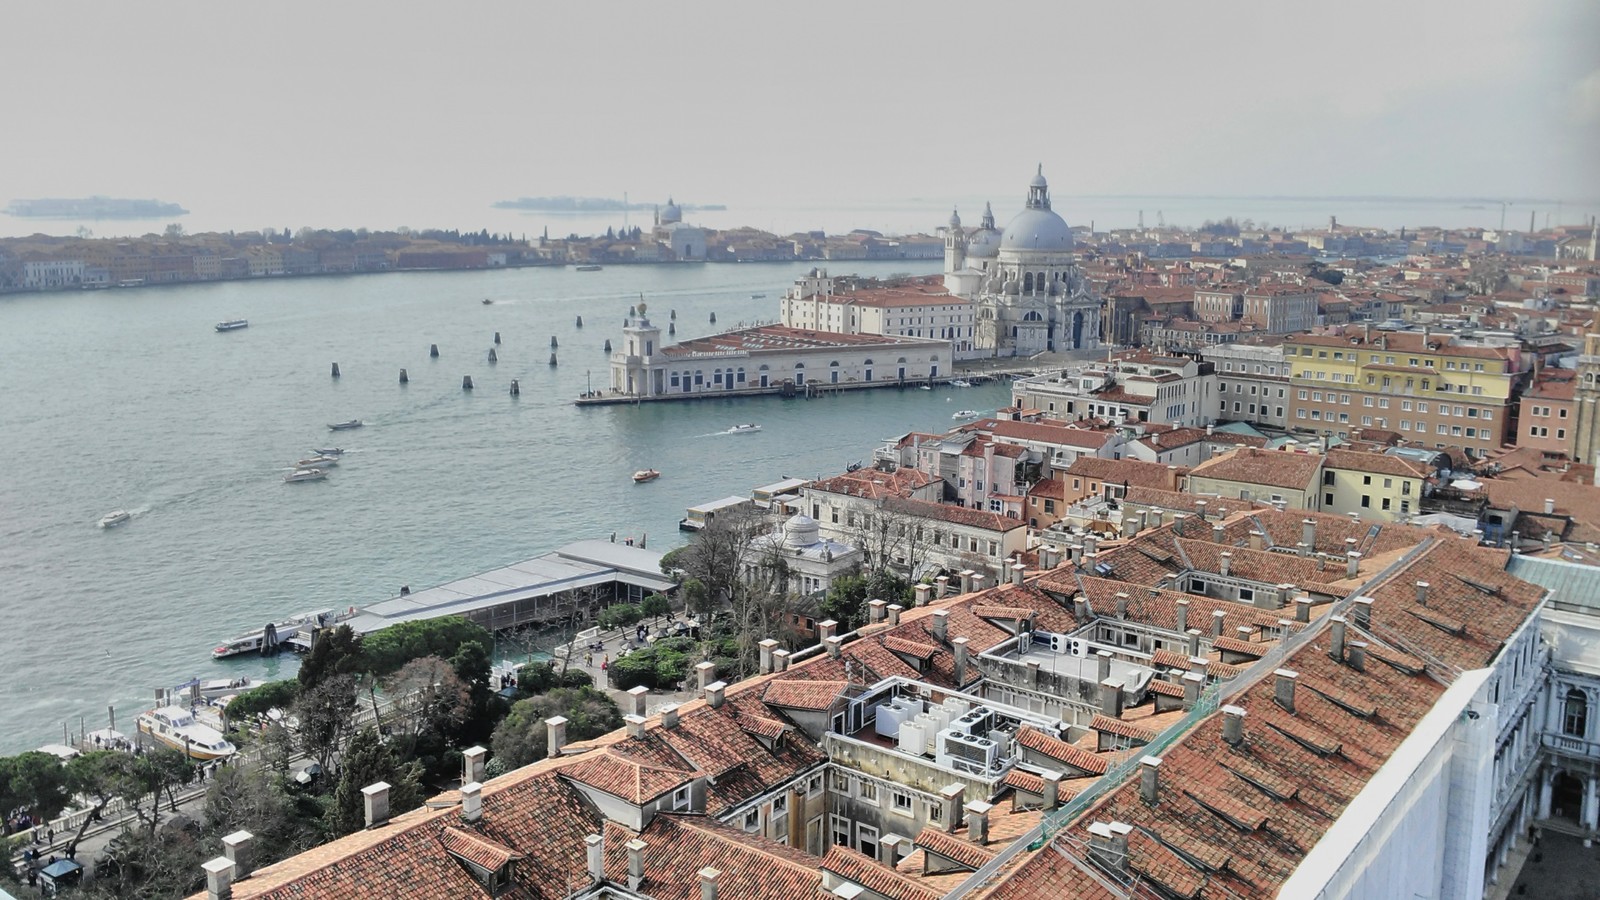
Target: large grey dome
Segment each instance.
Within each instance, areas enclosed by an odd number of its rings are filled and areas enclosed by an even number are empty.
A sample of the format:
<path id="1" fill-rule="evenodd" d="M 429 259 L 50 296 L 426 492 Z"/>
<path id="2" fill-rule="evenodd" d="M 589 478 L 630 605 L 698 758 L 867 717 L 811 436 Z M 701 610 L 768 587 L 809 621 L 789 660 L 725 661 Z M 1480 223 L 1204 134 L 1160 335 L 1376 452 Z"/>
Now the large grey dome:
<path id="1" fill-rule="evenodd" d="M 1030 208 L 1022 211 L 1005 226 L 999 248 L 1006 250 L 1067 251 L 1074 247 L 1074 239 L 1070 228 L 1060 216 L 1047 208 Z"/>
<path id="2" fill-rule="evenodd" d="M 681 222 L 682 216 L 682 210 L 669 196 L 669 201 L 666 207 L 661 210 L 660 217 L 660 224 L 665 225 Z"/>

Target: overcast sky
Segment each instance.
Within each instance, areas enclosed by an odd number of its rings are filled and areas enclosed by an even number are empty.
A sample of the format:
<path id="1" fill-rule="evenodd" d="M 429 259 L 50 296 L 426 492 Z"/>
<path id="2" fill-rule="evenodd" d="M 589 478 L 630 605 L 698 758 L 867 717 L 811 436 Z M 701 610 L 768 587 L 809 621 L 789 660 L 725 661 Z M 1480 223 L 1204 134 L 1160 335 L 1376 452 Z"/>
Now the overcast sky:
<path id="1" fill-rule="evenodd" d="M 839 203 L 951 196 L 1013 196 L 1041 161 L 1057 194 L 1383 195 L 1555 199 L 1592 206 L 1600 187 L 1600 4 L 1591 0 L 1404 2 L 973 3 L 813 3 L 9 3 L 0 35 L 0 73 L 8 95 L 0 116 L 0 199 L 103 193 L 239 210 L 241 229 L 291 209 L 383 225 L 404 211 L 483 206 L 498 198 L 547 194 L 687 198 L 732 204 Z"/>

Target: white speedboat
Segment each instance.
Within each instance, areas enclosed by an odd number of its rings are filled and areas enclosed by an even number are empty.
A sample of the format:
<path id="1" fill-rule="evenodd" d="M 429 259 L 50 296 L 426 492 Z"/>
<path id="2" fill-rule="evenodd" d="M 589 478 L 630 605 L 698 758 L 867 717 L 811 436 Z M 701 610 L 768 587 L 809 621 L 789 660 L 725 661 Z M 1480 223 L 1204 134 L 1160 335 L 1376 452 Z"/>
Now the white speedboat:
<path id="1" fill-rule="evenodd" d="M 264 640 L 264 630 L 258 630 L 218 645 L 212 651 L 213 659 L 222 659 L 238 655 L 257 652 L 261 650 Z"/>
<path id="2" fill-rule="evenodd" d="M 298 469 L 284 476 L 283 480 L 287 483 L 295 483 L 317 481 L 325 479 L 327 474 L 324 470 L 315 468 Z"/>
<path id="3" fill-rule="evenodd" d="M 654 469 L 639 470 L 633 474 L 632 478 L 635 483 L 642 483 L 655 480 L 660 477 L 660 472 Z"/>
<path id="4" fill-rule="evenodd" d="M 344 449 L 336 447 L 329 447 L 327 448 L 312 448 L 312 452 L 318 455 L 326 457 L 340 457 L 345 452 Z"/>
<path id="5" fill-rule="evenodd" d="M 235 319 L 222 322 L 215 325 L 216 332 L 225 332 L 247 328 L 249 323 L 244 319 Z"/>
<path id="6" fill-rule="evenodd" d="M 726 433 L 733 434 L 751 433 L 761 431 L 761 425 L 753 423 L 736 424 L 729 428 Z"/>
<path id="7" fill-rule="evenodd" d="M 98 525 L 102 528 L 111 528 L 125 523 L 131 520 L 131 514 L 125 510 L 117 509 L 106 514 L 99 520 Z"/>
<path id="8" fill-rule="evenodd" d="M 966 409 L 959 410 L 952 415 L 953 419 L 958 420 L 978 418 L 979 414 L 978 411 Z"/>
<path id="9" fill-rule="evenodd" d="M 951 382 L 951 386 L 957 388 L 968 388 L 973 387 L 971 383 L 965 380 L 958 379 Z"/>
<path id="10" fill-rule="evenodd" d="M 920 390 L 931 391 L 933 388 L 929 385 L 920 385 L 919 388 Z"/>
<path id="11" fill-rule="evenodd" d="M 331 424 L 327 425 L 330 430 L 338 431 L 356 429 L 364 426 L 364 422 L 358 419 L 339 423 Z"/>
<path id="12" fill-rule="evenodd" d="M 188 757 L 202 761 L 225 759 L 235 752 L 236 748 L 216 729 L 200 724 L 188 710 L 178 706 L 165 706 L 140 714 L 137 719 L 138 730 L 159 743 L 186 753 Z"/>
<path id="13" fill-rule="evenodd" d="M 340 461 L 337 457 L 326 455 L 320 455 L 315 457 L 299 460 L 296 464 L 296 469 L 326 469 L 334 467 L 338 465 Z"/>

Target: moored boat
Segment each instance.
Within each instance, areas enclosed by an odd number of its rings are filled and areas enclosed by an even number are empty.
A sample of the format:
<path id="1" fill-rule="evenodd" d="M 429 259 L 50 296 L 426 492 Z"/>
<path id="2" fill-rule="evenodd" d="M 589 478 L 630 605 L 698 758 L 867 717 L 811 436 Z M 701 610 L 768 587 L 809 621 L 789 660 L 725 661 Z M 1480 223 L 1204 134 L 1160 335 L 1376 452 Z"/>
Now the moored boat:
<path id="1" fill-rule="evenodd" d="M 335 431 L 349 430 L 364 427 L 364 421 L 357 419 L 328 425 L 329 429 Z"/>
<path id="2" fill-rule="evenodd" d="M 190 758 L 202 761 L 225 759 L 236 751 L 235 746 L 224 738 L 222 734 L 213 728 L 200 724 L 188 710 L 175 706 L 166 706 L 153 709 L 139 715 L 137 719 L 137 730 L 159 743 L 183 752 Z"/>
<path id="3" fill-rule="evenodd" d="M 602 267 L 598 265 L 579 265 L 575 270 L 579 272 L 586 272 L 599 271 Z"/>
<path id="4" fill-rule="evenodd" d="M 233 319 L 218 323 L 214 327 L 217 332 L 225 332 L 243 329 L 248 327 L 248 320 L 244 319 Z"/>
<path id="5" fill-rule="evenodd" d="M 973 386 L 969 381 L 959 379 L 951 381 L 951 386 L 957 388 L 969 388 Z"/>
<path id="6" fill-rule="evenodd" d="M 320 455 L 315 457 L 299 460 L 296 464 L 296 469 L 327 469 L 338 465 L 340 461 L 337 457 L 329 455 Z"/>
<path id="7" fill-rule="evenodd" d="M 655 480 L 660 477 L 660 472 L 654 469 L 639 470 L 633 474 L 632 478 L 635 483 L 642 483 Z"/>
<path id="8" fill-rule="evenodd" d="M 284 476 L 283 480 L 287 483 L 296 483 L 323 480 L 327 474 L 323 469 L 311 468 L 309 469 L 298 469 Z"/>
<path id="9" fill-rule="evenodd" d="M 104 528 L 109 528 L 126 523 L 131 520 L 131 514 L 125 510 L 118 509 L 105 514 L 98 522 L 99 527 Z"/>
<path id="10" fill-rule="evenodd" d="M 264 630 L 258 630 L 218 645 L 212 651 L 213 659 L 224 659 L 234 656 L 257 652 L 261 650 L 264 640 Z"/>

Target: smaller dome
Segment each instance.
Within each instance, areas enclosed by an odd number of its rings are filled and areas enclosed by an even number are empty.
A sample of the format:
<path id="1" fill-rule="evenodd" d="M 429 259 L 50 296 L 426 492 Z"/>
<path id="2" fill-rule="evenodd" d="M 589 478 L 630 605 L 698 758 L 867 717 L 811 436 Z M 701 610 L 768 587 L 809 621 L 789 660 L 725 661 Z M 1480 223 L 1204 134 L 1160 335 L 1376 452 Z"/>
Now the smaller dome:
<path id="1" fill-rule="evenodd" d="M 674 201 L 670 196 L 668 203 L 661 211 L 660 216 L 660 221 L 662 225 L 680 222 L 682 218 L 682 210 Z"/>
<path id="2" fill-rule="evenodd" d="M 959 229 L 961 226 L 961 220 L 957 210 L 953 209 L 952 214 L 948 222 L 950 229 Z"/>
<path id="3" fill-rule="evenodd" d="M 784 526 L 784 543 L 787 548 L 800 548 L 809 546 L 818 542 L 820 538 L 820 529 L 818 523 L 810 517 L 803 514 L 799 514 L 791 518 Z"/>
<path id="4" fill-rule="evenodd" d="M 1042 174 L 1042 163 L 1041 163 L 1035 176 L 1030 183 L 1030 187 L 1035 188 L 1048 188 L 1048 182 Z"/>
<path id="5" fill-rule="evenodd" d="M 990 228 L 977 231 L 969 237 L 967 257 L 982 259 L 996 257 L 1002 240 L 1002 235 L 998 230 Z"/>

